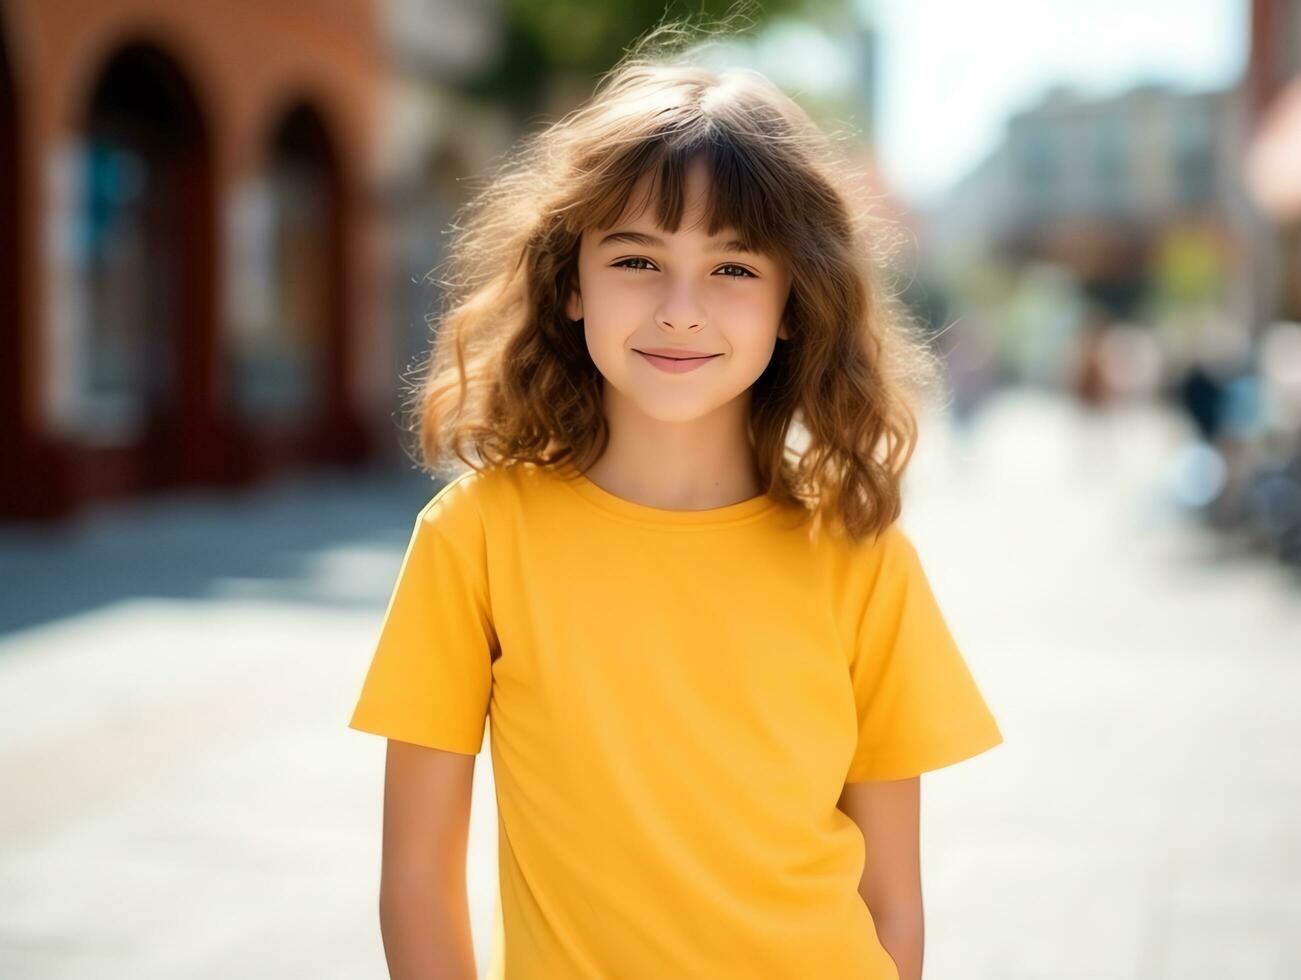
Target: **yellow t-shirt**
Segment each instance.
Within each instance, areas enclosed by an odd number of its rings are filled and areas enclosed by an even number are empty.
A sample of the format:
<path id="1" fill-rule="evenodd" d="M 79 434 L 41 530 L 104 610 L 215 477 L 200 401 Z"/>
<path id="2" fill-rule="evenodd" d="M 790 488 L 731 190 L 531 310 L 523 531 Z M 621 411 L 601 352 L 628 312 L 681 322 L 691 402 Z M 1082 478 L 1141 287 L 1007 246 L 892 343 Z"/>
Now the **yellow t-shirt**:
<path id="1" fill-rule="evenodd" d="M 441 489 L 419 513 L 350 727 L 421 745 L 475 755 L 488 720 L 498 808 L 499 928 L 490 976 L 510 979 L 690 977 L 898 980 L 858 889 L 867 849 L 861 831 L 836 805 L 846 782 L 909 777 L 965 759 L 1001 743 L 1002 735 L 947 627 L 913 545 L 897 523 L 865 543 L 817 532 L 766 495 L 702 512 L 665 510 L 627 501 L 575 472 L 520 464 L 461 475 Z"/>

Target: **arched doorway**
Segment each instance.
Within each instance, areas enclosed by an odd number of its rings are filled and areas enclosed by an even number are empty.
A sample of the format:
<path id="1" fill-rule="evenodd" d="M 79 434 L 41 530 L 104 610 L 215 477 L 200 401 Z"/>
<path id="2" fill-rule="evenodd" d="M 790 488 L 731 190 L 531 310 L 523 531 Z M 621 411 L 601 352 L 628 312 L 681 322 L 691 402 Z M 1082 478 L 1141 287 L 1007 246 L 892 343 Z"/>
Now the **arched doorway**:
<path id="1" fill-rule="evenodd" d="M 318 110 L 300 101 L 281 114 L 269 133 L 264 168 L 245 192 L 243 232 L 248 245 L 234 261 L 243 267 L 234 271 L 241 288 L 229 347 L 231 405 L 245 437 L 248 466 L 254 473 L 280 464 L 330 457 L 340 429 L 336 422 L 348 415 L 345 383 L 347 303 L 342 183 L 338 153 Z"/>
<path id="2" fill-rule="evenodd" d="M 70 434 L 79 451 L 83 480 L 92 494 L 142 489 L 209 477 L 216 458 L 212 376 L 212 179 L 208 136 L 192 88 L 172 58 L 151 43 L 137 42 L 119 48 L 100 73 L 91 93 L 77 147 L 75 221 L 78 243 L 75 276 L 80 298 L 74 333 L 80 349 L 73 359 L 75 382 Z"/>

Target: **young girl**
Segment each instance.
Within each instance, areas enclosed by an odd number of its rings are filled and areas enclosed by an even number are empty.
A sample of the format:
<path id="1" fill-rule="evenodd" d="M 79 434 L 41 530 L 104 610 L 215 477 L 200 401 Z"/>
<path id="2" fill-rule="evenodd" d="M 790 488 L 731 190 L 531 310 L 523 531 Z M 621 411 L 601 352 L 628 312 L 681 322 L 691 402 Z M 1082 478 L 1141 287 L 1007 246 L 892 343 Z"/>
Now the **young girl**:
<path id="1" fill-rule="evenodd" d="M 651 51 L 663 27 L 625 57 L 586 105 L 529 139 L 470 205 L 453 246 L 451 291 L 419 406 L 422 449 L 429 468 L 446 473 L 452 457 L 467 465 L 420 510 L 350 727 L 388 737 L 380 908 L 385 951 L 393 977 L 474 977 L 464 869 L 473 763 L 489 719 L 499 830 L 501 944 L 491 973 L 508 978 L 787 978 L 919 980 L 923 929 L 918 849 L 919 775 L 995 747 L 1003 738 L 943 618 L 914 546 L 899 525 L 901 476 L 914 446 L 918 383 L 935 364 L 875 275 L 861 199 L 831 142 L 787 96 L 753 71 L 710 72 L 687 57 Z"/>

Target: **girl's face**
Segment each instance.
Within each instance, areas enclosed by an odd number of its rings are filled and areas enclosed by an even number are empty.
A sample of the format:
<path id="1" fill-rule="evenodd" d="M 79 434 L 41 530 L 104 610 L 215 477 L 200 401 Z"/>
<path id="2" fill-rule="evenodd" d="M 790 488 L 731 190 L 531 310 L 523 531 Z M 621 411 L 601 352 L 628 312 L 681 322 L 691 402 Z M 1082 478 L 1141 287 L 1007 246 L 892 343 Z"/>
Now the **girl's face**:
<path id="1" fill-rule="evenodd" d="M 577 289 L 567 298 L 566 312 L 572 320 L 583 319 L 588 351 L 609 387 L 647 417 L 670 423 L 696 420 L 741 399 L 768 365 L 778 337 L 790 337 L 781 319 L 791 284 L 786 265 L 773 257 L 743 250 L 730 228 L 711 241 L 702 226 L 707 176 L 702 163 L 696 160 L 686 173 L 686 209 L 678 230 L 671 234 L 656 226 L 649 206 L 636 219 L 619 221 L 614 228 L 587 229 L 580 242 Z M 630 201 L 643 201 L 649 176 L 634 191 Z"/>

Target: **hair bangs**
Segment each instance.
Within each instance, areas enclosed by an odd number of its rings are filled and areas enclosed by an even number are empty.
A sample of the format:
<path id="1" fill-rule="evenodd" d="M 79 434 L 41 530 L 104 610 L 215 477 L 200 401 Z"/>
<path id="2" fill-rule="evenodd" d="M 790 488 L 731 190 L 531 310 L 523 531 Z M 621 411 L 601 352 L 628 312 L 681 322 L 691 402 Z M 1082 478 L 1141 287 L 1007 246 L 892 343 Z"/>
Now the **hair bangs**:
<path id="1" fill-rule="evenodd" d="M 730 130 L 714 120 L 703 119 L 695 131 L 656 134 L 623 151 L 609 164 L 609 177 L 595 189 L 589 206 L 577 209 L 572 219 L 580 226 L 571 228 L 575 236 L 588 227 L 611 228 L 623 220 L 634 220 L 650 209 L 659 228 L 673 234 L 681 225 L 686 207 L 685 190 L 687 169 L 698 160 L 703 160 L 708 176 L 703 222 L 709 235 L 715 236 L 726 230 L 734 231 L 749 251 L 785 258 L 781 228 L 789 225 L 790 216 L 773 203 L 783 200 L 781 183 L 772 176 L 782 171 L 766 158 L 771 155 L 761 142 Z M 644 178 L 648 179 L 645 192 L 634 202 L 633 195 Z"/>

